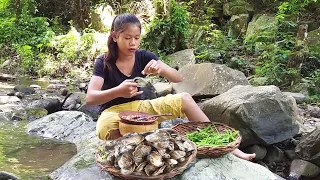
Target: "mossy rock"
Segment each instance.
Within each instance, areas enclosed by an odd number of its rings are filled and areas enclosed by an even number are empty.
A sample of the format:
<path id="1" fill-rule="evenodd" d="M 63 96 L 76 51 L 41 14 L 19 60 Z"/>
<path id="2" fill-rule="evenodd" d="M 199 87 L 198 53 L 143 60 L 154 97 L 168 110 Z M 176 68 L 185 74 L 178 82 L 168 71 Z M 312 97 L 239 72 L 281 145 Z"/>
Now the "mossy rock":
<path id="1" fill-rule="evenodd" d="M 1 119 L 12 120 L 19 120 L 17 121 L 26 120 L 34 120 L 39 119 L 47 115 L 48 113 L 49 112 L 45 109 L 41 108 L 35 108 L 37 109 L 32 109 L 16 110 L 9 112 L 0 113 L 0 117 Z"/>
<path id="2" fill-rule="evenodd" d="M 81 159 L 76 162 L 75 162 L 73 166 L 77 168 L 77 169 L 81 169 L 86 168 L 95 163 L 95 159 L 91 158 L 92 159 L 85 159 L 82 157 Z"/>
<path id="3" fill-rule="evenodd" d="M 232 1 L 224 4 L 223 7 L 223 14 L 229 16 L 242 14 L 246 14 L 254 11 L 254 7 L 249 2 L 242 0 L 235 0 L 237 1 Z"/>

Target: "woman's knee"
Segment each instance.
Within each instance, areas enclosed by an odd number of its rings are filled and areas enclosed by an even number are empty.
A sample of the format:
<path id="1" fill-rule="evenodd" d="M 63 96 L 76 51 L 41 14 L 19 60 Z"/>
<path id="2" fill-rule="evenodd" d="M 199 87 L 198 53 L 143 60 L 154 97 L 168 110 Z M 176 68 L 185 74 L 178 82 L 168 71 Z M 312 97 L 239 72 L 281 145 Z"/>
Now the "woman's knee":
<path id="1" fill-rule="evenodd" d="M 189 93 L 184 92 L 182 93 L 181 94 L 182 108 L 185 108 L 192 104 L 196 103 L 195 102 L 192 97 Z"/>
<path id="2" fill-rule="evenodd" d="M 119 118 L 117 113 L 111 113 L 107 112 L 109 113 L 102 113 L 100 117 L 98 119 L 96 127 L 96 131 L 99 138 L 100 139 L 104 139 L 102 140 L 108 139 L 111 130 L 116 130 L 119 128 L 118 121 L 119 123 Z"/>

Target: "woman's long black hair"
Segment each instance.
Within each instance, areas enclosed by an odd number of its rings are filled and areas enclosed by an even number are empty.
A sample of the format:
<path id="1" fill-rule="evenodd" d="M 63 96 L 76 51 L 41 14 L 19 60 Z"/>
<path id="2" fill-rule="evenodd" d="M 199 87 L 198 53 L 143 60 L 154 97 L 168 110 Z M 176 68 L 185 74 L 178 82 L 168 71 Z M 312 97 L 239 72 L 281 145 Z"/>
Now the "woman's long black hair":
<path id="1" fill-rule="evenodd" d="M 110 34 L 108 38 L 108 52 L 105 53 L 104 60 L 104 66 L 108 68 L 109 72 L 112 70 L 111 65 L 111 64 L 115 64 L 118 57 L 118 47 L 117 42 L 114 42 L 113 38 L 117 38 L 115 37 L 120 33 L 124 31 L 128 24 L 132 24 L 137 25 L 141 30 L 141 24 L 139 20 L 135 15 L 127 13 L 123 14 L 121 14 L 116 16 L 113 21 L 112 24 Z"/>

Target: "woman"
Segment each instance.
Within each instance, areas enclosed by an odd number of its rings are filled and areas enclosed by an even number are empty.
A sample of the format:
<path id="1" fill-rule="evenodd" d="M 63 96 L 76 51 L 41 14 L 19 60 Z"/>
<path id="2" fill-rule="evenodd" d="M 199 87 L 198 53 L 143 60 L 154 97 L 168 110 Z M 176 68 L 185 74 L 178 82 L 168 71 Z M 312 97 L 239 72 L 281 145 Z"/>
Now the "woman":
<path id="1" fill-rule="evenodd" d="M 95 63 L 93 75 L 90 81 L 86 98 L 87 105 L 98 105 L 102 104 L 101 109 L 101 114 L 97 123 L 97 134 L 100 139 L 115 139 L 121 136 L 119 130 L 119 112 L 127 110 L 137 111 L 155 114 L 171 113 L 173 118 L 182 117 L 186 117 L 191 121 L 206 122 L 210 121 L 197 105 L 190 95 L 186 93 L 172 94 L 152 100 L 140 100 L 138 96 L 144 92 L 138 90 L 137 85 L 132 79 L 136 77 L 143 77 L 150 74 L 152 75 L 161 76 L 174 83 L 181 82 L 183 78 L 178 71 L 162 62 L 155 54 L 145 50 L 138 50 L 141 39 L 141 24 L 137 17 L 131 14 L 120 14 L 114 18 L 111 29 L 110 35 L 108 39 L 108 53 L 98 58 Z M 255 154 L 246 154 L 239 150 L 236 150 L 232 153 L 241 158 L 249 160 L 254 158 Z M 163 118 L 159 118 L 159 122 L 166 120 Z"/>

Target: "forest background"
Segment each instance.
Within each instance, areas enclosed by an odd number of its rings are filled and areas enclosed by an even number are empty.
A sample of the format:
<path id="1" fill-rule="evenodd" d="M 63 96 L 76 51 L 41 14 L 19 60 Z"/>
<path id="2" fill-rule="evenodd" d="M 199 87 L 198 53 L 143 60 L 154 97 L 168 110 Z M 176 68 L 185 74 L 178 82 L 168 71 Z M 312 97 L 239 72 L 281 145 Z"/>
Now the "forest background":
<path id="1" fill-rule="evenodd" d="M 310 31 L 320 27 L 320 3 L 316 0 L 293 0 L 289 1 L 265 0 L 195 0 L 188 1 L 178 0 L 113 0 L 109 1 L 93 0 L 0 0 L 0 56 L 1 72 L 32 77 L 47 77 L 61 79 L 66 78 L 70 79 L 81 78 L 86 81 L 90 78 L 95 58 L 107 51 L 107 40 L 111 23 L 115 15 L 126 12 L 136 14 L 143 24 L 143 38 L 141 48 L 154 52 L 163 60 L 169 63 L 168 55 L 189 48 L 194 49 L 197 63 L 210 62 L 223 64 L 243 72 L 253 85 L 275 85 L 284 90 L 307 93 L 309 103 L 320 103 L 320 42 L 312 45 L 306 43 L 305 36 Z M 235 37 L 230 31 L 232 14 L 225 13 L 225 8 L 233 7 L 238 11 L 247 11 L 250 20 L 259 13 L 274 17 L 275 21 L 265 28 L 261 28 L 250 36 L 245 36 L 243 31 Z M 307 23 L 310 28 L 305 30 L 301 39 L 301 32 Z M 310 29 L 311 23 L 314 29 Z"/>

